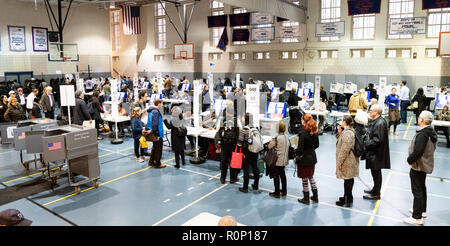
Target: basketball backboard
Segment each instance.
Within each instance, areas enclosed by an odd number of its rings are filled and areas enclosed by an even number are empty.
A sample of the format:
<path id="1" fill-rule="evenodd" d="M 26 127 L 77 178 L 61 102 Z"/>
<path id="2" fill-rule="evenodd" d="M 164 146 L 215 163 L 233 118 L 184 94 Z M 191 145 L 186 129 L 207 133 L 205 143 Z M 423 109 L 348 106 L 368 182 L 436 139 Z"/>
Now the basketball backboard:
<path id="1" fill-rule="evenodd" d="M 190 43 L 188 44 L 175 44 L 174 47 L 174 52 L 173 59 L 194 59 L 194 44 Z"/>
<path id="2" fill-rule="evenodd" d="M 53 43 L 49 43 L 49 49 L 48 60 L 57 62 L 62 61 L 71 61 L 71 62 L 75 61 L 75 62 L 79 61 L 78 46 L 77 44 L 54 43 Z"/>

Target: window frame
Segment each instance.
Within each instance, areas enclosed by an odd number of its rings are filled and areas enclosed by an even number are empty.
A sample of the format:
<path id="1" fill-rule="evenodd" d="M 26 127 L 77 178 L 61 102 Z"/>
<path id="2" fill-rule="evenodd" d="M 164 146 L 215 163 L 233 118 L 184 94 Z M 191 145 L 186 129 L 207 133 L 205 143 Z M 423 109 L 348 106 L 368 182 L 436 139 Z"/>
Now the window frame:
<path id="1" fill-rule="evenodd" d="M 415 11 L 414 12 L 415 6 L 415 1 L 413 0 L 388 0 L 387 20 L 386 33 L 386 40 L 404 40 L 413 39 L 415 35 L 411 34 L 401 35 L 391 35 L 394 36 L 399 36 L 396 38 L 391 38 L 389 34 L 389 21 L 391 16 L 390 12 L 391 8 L 391 1 L 400 1 L 400 5 L 404 2 L 409 1 L 407 2 L 412 2 L 413 6 L 413 12 L 411 13 L 407 13 L 393 14 L 396 15 L 402 15 L 400 16 L 406 15 L 410 15 L 412 16 L 402 17 L 397 17 L 400 18 L 407 18 L 414 17 Z M 411 37 L 400 37 L 403 36 L 407 36 L 409 35 Z"/>
<path id="2" fill-rule="evenodd" d="M 155 48 L 158 49 L 166 49 L 168 48 L 167 39 L 167 25 L 166 14 L 164 9 L 165 7 L 165 3 L 162 4 L 163 8 L 160 8 L 161 4 L 162 3 L 156 3 L 155 6 L 155 10 L 154 14 L 155 20 Z M 164 25 L 164 31 L 160 33 L 160 27 Z M 160 20 L 162 21 L 163 19 L 164 23 L 165 24 L 161 25 L 160 24 Z M 164 35 L 164 39 L 160 39 L 160 35 Z M 163 14 L 159 14 L 162 10 Z M 163 45 L 160 44 L 165 44 Z"/>
<path id="3" fill-rule="evenodd" d="M 351 38 L 352 41 L 356 41 L 371 40 L 375 40 L 376 38 L 376 14 L 363 14 L 359 15 L 353 15 L 352 18 Z M 364 26 L 364 22 L 362 28 L 357 28 L 363 30 L 363 38 L 359 39 L 355 39 L 354 35 L 355 23 L 355 18 L 363 18 L 366 17 L 374 17 L 374 25 L 373 27 L 374 31 L 373 38 L 364 38 L 364 31 L 365 27 Z M 369 28 L 371 28 L 370 26 Z"/>
<path id="4" fill-rule="evenodd" d="M 435 39 L 439 38 L 439 34 L 435 37 L 430 37 L 429 34 L 430 26 L 429 22 L 430 23 L 429 19 L 431 14 L 440 12 L 439 13 L 441 14 L 441 20 L 439 25 L 440 27 L 440 32 L 443 32 L 442 29 L 442 14 L 445 13 L 446 13 L 450 15 L 450 8 L 439 8 L 440 11 L 433 11 L 438 9 L 429 9 L 427 12 L 427 17 L 426 38 L 429 39 Z M 446 25 L 448 25 L 449 26 L 449 30 L 444 32 L 450 32 L 450 27 L 450 23 Z M 445 9 L 446 9 L 446 11 L 442 11 Z M 438 25 L 433 25 L 436 26 Z"/>
<path id="5" fill-rule="evenodd" d="M 338 14 L 339 12 L 339 18 L 333 17 L 335 18 L 329 17 L 331 18 L 323 18 L 322 11 L 323 1 L 328 1 L 335 2 L 332 0 L 320 0 L 319 17 L 320 23 L 328 23 L 337 22 L 342 20 L 342 4 L 341 0 L 335 1 L 339 3 L 339 7 L 334 7 L 330 5 L 331 7 L 327 8 L 330 9 L 330 13 L 331 13 L 331 9 L 334 9 L 339 8 Z M 318 37 L 318 40 L 321 42 L 336 42 L 341 41 L 341 37 L 337 36 L 338 37 Z"/>

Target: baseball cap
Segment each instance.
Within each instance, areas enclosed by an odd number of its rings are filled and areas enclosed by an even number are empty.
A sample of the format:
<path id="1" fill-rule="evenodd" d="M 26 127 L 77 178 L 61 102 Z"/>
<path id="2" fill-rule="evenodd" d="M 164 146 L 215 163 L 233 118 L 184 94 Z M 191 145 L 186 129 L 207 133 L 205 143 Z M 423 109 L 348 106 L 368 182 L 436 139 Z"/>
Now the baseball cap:
<path id="1" fill-rule="evenodd" d="M 9 91 L 9 95 L 14 94 L 15 94 L 15 91 Z"/>
<path id="2" fill-rule="evenodd" d="M 0 223 L 1 225 L 12 226 L 30 226 L 32 223 L 32 221 L 25 218 L 24 217 L 20 211 L 16 209 L 8 209 L 1 212 L 0 213 Z"/>

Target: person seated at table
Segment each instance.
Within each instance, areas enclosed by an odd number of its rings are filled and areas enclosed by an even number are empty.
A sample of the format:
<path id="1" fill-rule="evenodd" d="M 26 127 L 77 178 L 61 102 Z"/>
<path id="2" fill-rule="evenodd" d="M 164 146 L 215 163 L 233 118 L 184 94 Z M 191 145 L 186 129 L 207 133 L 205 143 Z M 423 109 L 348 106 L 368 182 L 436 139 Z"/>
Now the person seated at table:
<path id="1" fill-rule="evenodd" d="M 130 122 L 118 122 L 117 125 L 120 135 L 124 133 L 124 129 L 128 127 L 129 123 Z M 118 113 L 119 117 L 122 116 L 128 116 L 125 109 L 123 107 L 122 103 L 119 103 L 118 106 Z M 112 129 L 112 126 L 116 123 L 112 122 L 108 122 L 109 128 Z"/>
<path id="2" fill-rule="evenodd" d="M 299 106 L 304 110 L 309 110 L 311 106 L 308 102 L 307 100 L 302 100 L 301 99 L 300 104 Z"/>
<path id="3" fill-rule="evenodd" d="M 333 107 L 337 106 L 335 102 L 333 101 L 333 97 L 331 96 L 329 96 L 327 106 L 327 110 L 331 112 L 333 108 Z"/>
<path id="4" fill-rule="evenodd" d="M 318 106 L 315 105 L 311 106 L 310 110 L 314 110 L 322 112 L 326 111 L 326 105 L 322 100 L 322 98 L 320 98 L 320 102 Z M 323 129 L 323 126 L 326 119 L 326 116 L 324 115 L 319 115 L 319 129 Z M 317 120 L 317 115 L 313 115 L 314 120 L 318 121 Z"/>
<path id="5" fill-rule="evenodd" d="M 450 113 L 449 108 L 446 104 L 441 112 L 436 112 L 434 118 L 435 120 L 444 121 L 450 121 Z M 447 144 L 447 148 L 450 148 L 450 143 L 448 127 L 444 126 L 435 126 L 435 130 L 436 132 L 441 131 L 443 132 L 446 138 Z"/>

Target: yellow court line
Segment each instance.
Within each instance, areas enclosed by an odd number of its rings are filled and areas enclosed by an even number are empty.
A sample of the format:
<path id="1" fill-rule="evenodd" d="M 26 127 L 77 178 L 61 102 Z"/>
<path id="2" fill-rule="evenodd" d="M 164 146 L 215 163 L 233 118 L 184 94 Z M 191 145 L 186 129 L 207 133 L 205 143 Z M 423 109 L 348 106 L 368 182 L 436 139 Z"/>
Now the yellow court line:
<path id="1" fill-rule="evenodd" d="M 131 173 L 130 173 L 106 182 L 99 184 L 99 187 L 110 183 L 124 178 L 141 172 L 150 168 L 152 167 L 147 167 Z M 77 193 L 73 193 L 69 195 L 44 204 L 42 205 L 45 206 L 46 206 L 71 197 L 77 195 Z M 80 191 L 80 194 L 87 191 L 94 189 L 94 187 L 90 187 L 86 189 Z M 161 162 L 164 163 L 174 160 L 176 158 L 172 158 Z"/>
<path id="2" fill-rule="evenodd" d="M 368 226 L 372 226 L 373 221 L 378 210 L 379 206 L 381 202 L 381 200 L 385 192 L 389 182 L 392 175 L 392 172 L 390 172 L 382 190 L 380 193 L 380 198 L 377 202 L 375 206 L 371 217 L 367 225 Z"/>
<path id="3" fill-rule="evenodd" d="M 403 140 L 405 140 L 409 129 L 413 119 L 413 115 L 412 114 L 407 128 L 403 137 Z"/>

